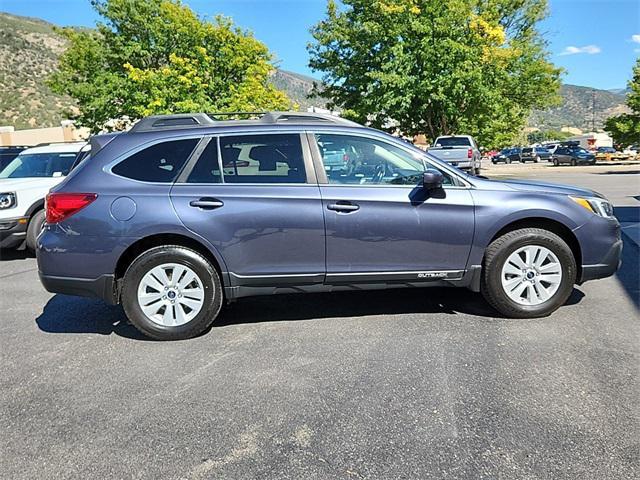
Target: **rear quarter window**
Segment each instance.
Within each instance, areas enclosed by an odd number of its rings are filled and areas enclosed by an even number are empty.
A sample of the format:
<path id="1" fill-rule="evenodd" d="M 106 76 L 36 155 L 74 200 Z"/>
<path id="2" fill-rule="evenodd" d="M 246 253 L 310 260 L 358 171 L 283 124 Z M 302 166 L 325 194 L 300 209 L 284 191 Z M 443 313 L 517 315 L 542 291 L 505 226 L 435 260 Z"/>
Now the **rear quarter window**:
<path id="1" fill-rule="evenodd" d="M 175 180 L 198 143 L 198 139 L 184 139 L 163 142 L 155 144 L 137 152 L 120 162 L 112 168 L 112 173 L 130 179 L 149 182 L 162 183 L 171 183 Z"/>

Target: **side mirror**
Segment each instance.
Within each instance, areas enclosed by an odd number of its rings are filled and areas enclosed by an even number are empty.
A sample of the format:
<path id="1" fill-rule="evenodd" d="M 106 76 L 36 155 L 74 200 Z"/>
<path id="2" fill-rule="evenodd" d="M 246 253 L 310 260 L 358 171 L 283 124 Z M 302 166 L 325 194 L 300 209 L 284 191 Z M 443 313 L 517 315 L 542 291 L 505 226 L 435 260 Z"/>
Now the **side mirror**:
<path id="1" fill-rule="evenodd" d="M 428 190 L 433 190 L 441 188 L 443 183 L 444 178 L 441 172 L 437 170 L 431 169 L 426 169 L 423 174 L 423 187 Z"/>

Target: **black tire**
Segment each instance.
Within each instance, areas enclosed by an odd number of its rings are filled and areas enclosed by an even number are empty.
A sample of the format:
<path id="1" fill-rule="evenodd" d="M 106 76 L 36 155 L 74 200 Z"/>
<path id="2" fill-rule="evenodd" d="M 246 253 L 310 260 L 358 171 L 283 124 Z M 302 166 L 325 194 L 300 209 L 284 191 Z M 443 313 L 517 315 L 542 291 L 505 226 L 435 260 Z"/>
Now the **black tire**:
<path id="1" fill-rule="evenodd" d="M 506 233 L 491 243 L 485 253 L 481 281 L 481 292 L 490 305 L 503 315 L 510 318 L 535 318 L 547 316 L 551 314 L 566 302 L 572 292 L 577 270 L 576 261 L 571 250 L 564 240 L 555 234 L 546 230 L 537 228 L 525 228 Z M 546 301 L 538 305 L 522 305 L 511 299 L 503 289 L 501 279 L 502 269 L 509 256 L 519 248 L 528 245 L 537 245 L 545 247 L 555 254 L 559 261 L 562 268 L 562 279 L 556 292 Z"/>
<path id="2" fill-rule="evenodd" d="M 559 162 L 557 158 L 553 158 L 552 163 L 553 161 L 553 165 L 557 167 L 558 165 L 559 167 Z"/>
<path id="3" fill-rule="evenodd" d="M 576 159 L 572 158 L 571 161 L 571 166 L 576 166 L 577 164 L 577 163 Z"/>
<path id="4" fill-rule="evenodd" d="M 506 159 L 505 162 L 507 164 L 511 164 L 511 159 Z"/>
<path id="5" fill-rule="evenodd" d="M 26 241 L 26 245 L 29 250 L 33 252 L 36 250 L 37 242 L 37 237 L 41 231 L 45 222 L 45 210 L 40 210 L 33 214 L 29 222 L 27 229 Z"/>
<path id="6" fill-rule="evenodd" d="M 219 275 L 213 265 L 204 257 L 197 252 L 181 246 L 169 245 L 153 248 L 143 253 L 134 260 L 128 268 L 124 276 L 121 294 L 121 302 L 128 318 L 135 327 L 145 335 L 157 340 L 179 340 L 191 338 L 197 336 L 206 330 L 218 316 L 223 302 L 223 289 Z M 200 279 L 204 288 L 204 301 L 200 311 L 191 321 L 179 326 L 165 326 L 153 321 L 146 316 L 139 305 L 137 292 L 139 284 L 145 274 L 155 267 L 167 263 L 175 263 L 189 267 Z"/>
<path id="7" fill-rule="evenodd" d="M 537 155 L 534 159 L 534 163 L 539 163 L 540 161 L 540 157 L 538 156 Z"/>

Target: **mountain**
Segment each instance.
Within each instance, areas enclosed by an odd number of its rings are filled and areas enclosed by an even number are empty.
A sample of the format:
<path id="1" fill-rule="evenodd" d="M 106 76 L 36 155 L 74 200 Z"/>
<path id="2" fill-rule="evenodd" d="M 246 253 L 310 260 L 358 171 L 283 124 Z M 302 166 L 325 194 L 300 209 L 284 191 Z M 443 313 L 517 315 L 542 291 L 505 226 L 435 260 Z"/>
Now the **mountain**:
<path id="1" fill-rule="evenodd" d="M 561 86 L 560 94 L 562 98 L 561 106 L 542 111 L 534 111 L 529 120 L 529 125 L 543 130 L 558 129 L 562 127 L 576 127 L 586 131 L 592 129 L 593 115 L 595 104 L 595 129 L 601 129 L 606 119 L 611 116 L 631 112 L 625 104 L 626 98 L 626 90 L 619 92 L 595 89 L 588 87 L 565 84 Z"/>
<path id="2" fill-rule="evenodd" d="M 0 125 L 14 125 L 16 129 L 36 127 L 59 126 L 62 119 L 66 118 L 63 111 L 75 108 L 74 102 L 70 98 L 54 94 L 45 83 L 45 78 L 56 68 L 58 56 L 64 51 L 65 43 L 61 37 L 54 32 L 52 24 L 33 18 L 16 16 L 0 12 Z"/>
<path id="3" fill-rule="evenodd" d="M 23 17 L 0 12 L 0 125 L 12 125 L 18 128 L 57 126 L 66 117 L 65 112 L 77 108 L 72 99 L 54 94 L 47 86 L 45 80 L 48 74 L 55 70 L 58 57 L 65 49 L 65 41 L 55 32 L 52 24 L 35 18 Z M 593 95 L 595 91 L 595 108 L 596 128 L 600 128 L 605 118 L 629 110 L 625 105 L 625 92 L 601 90 L 571 85 L 563 85 L 561 89 L 562 103 L 559 107 L 543 111 L 534 111 L 529 120 L 530 125 L 543 129 L 555 129 L 565 126 L 577 127 L 585 130 L 591 128 Z M 284 91 L 303 110 L 310 106 L 325 107 L 327 100 L 322 98 L 309 99 L 308 95 L 318 81 L 310 77 L 278 69 L 272 77 L 273 84 Z"/>
<path id="4" fill-rule="evenodd" d="M 314 84 L 320 84 L 320 81 L 311 77 L 284 70 L 277 69 L 272 78 L 272 82 L 275 87 L 286 92 L 290 99 L 294 101 L 299 107 L 303 111 L 312 106 L 325 108 L 328 100 L 321 97 L 317 97 L 309 98 L 312 92 Z"/>

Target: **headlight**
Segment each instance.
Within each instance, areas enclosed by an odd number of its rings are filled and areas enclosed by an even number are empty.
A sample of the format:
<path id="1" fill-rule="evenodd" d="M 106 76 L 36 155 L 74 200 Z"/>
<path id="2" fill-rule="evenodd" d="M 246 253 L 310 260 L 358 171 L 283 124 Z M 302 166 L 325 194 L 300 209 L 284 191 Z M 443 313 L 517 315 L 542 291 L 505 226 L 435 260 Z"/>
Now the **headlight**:
<path id="1" fill-rule="evenodd" d="M 570 196 L 569 198 L 579 205 L 597 215 L 604 217 L 610 218 L 614 217 L 613 208 L 609 201 L 601 198 L 595 197 L 576 197 Z"/>
<path id="2" fill-rule="evenodd" d="M 13 192 L 7 192 L 5 193 L 0 193 L 0 209 L 8 209 L 16 206 L 16 194 Z"/>

